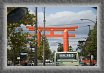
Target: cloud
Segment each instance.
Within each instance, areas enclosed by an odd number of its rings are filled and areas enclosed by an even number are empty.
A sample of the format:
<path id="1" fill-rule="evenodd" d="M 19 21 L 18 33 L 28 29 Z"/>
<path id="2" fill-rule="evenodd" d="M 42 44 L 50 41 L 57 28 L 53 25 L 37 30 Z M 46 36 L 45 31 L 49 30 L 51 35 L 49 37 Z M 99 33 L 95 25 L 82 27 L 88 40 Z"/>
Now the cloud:
<path id="1" fill-rule="evenodd" d="M 35 12 L 31 11 L 29 11 L 30 14 L 34 14 L 35 16 Z"/>
<path id="2" fill-rule="evenodd" d="M 75 13 L 77 12 L 65 11 L 61 12 L 57 12 L 53 14 L 46 14 L 46 26 L 57 25 L 64 24 L 62 25 L 66 24 L 69 24 L 81 22 L 80 19 L 87 18 L 85 19 L 90 19 L 95 21 L 96 15 L 92 12 L 94 11 L 88 10 L 84 11 L 82 11 Z M 43 26 L 43 14 L 44 13 L 40 12 L 38 14 L 38 21 L 39 19 L 38 24 L 41 26 Z"/>

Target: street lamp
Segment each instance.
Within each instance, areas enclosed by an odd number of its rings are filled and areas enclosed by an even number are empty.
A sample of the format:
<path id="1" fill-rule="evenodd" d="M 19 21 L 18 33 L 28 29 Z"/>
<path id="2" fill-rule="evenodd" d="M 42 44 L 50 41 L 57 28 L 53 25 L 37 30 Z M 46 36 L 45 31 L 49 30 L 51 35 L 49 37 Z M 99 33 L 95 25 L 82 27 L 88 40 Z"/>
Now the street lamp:
<path id="1" fill-rule="evenodd" d="M 88 19 L 80 19 L 81 21 L 86 20 L 93 22 L 95 25 L 96 23 L 96 22 L 92 20 Z"/>
<path id="2" fill-rule="evenodd" d="M 81 21 L 86 20 L 94 23 L 95 25 L 96 23 L 96 22 L 92 20 L 88 19 L 80 19 Z M 89 35 L 90 33 L 90 25 L 88 25 L 89 29 Z"/>

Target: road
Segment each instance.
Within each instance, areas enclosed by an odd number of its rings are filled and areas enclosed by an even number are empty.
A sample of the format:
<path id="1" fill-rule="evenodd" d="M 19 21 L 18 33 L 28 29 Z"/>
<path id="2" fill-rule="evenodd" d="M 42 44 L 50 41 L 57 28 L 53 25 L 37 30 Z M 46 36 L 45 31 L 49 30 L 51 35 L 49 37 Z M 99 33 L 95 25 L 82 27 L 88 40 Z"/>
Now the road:
<path id="1" fill-rule="evenodd" d="M 45 63 L 45 66 L 55 66 L 55 63 L 53 62 L 51 63 Z M 79 66 L 91 66 L 89 65 L 81 64 L 81 62 Z M 43 63 L 38 63 L 38 66 L 43 66 Z M 26 66 L 33 66 L 35 65 L 31 63 Z M 12 65 L 7 65 L 10 66 L 14 66 Z M 21 65 L 17 65 L 15 66 L 19 66 Z M 96 66 L 98 65 L 94 65 L 92 66 Z"/>
<path id="2" fill-rule="evenodd" d="M 45 66 L 55 66 L 55 64 L 53 63 L 45 63 Z M 38 66 L 43 66 L 43 63 L 38 63 Z"/>

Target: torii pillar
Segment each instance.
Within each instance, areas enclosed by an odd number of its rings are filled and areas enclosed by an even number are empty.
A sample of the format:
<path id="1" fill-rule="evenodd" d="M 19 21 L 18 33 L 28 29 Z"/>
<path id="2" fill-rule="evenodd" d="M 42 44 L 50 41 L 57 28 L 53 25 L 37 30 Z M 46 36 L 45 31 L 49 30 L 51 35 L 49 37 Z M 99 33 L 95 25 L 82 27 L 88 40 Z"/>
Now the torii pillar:
<path id="1" fill-rule="evenodd" d="M 67 52 L 69 48 L 69 44 L 68 37 L 68 30 L 66 28 L 64 31 L 63 40 L 63 44 L 64 52 Z"/>

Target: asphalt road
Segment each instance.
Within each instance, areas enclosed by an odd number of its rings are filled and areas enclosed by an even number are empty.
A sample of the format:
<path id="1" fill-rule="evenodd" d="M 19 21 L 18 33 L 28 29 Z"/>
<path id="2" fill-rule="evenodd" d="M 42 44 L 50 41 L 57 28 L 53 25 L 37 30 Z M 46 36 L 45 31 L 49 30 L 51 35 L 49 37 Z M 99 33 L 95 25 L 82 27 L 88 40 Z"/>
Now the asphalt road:
<path id="1" fill-rule="evenodd" d="M 53 63 L 45 63 L 45 66 L 55 66 L 55 64 Z M 38 63 L 38 66 L 43 66 L 43 63 Z"/>

